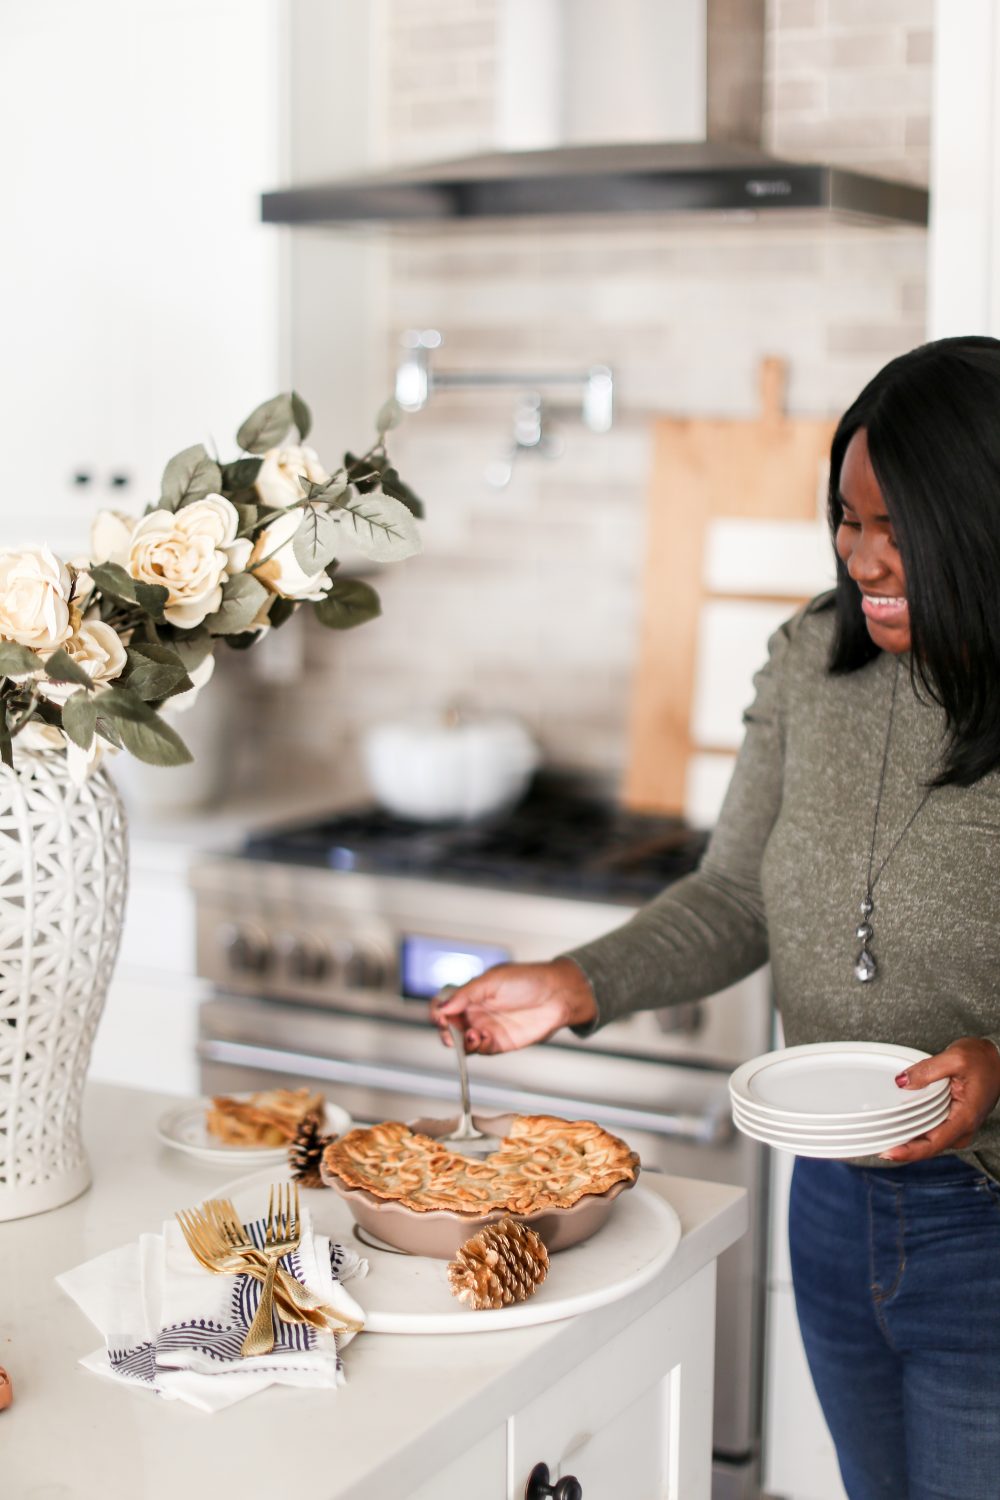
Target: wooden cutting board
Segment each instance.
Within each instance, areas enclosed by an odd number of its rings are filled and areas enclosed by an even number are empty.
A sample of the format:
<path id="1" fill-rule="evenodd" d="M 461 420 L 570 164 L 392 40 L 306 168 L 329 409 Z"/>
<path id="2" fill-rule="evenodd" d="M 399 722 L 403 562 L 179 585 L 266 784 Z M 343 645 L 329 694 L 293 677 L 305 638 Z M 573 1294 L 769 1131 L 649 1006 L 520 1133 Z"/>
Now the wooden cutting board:
<path id="1" fill-rule="evenodd" d="M 655 423 L 638 659 L 633 687 L 623 800 L 630 808 L 677 813 L 684 808 L 687 765 L 692 752 L 691 723 L 699 616 L 710 595 L 703 581 L 707 532 L 715 519 L 815 520 L 836 419 L 787 416 L 784 409 L 786 365 L 778 358 L 765 358 L 760 367 L 761 412 L 753 419 L 667 418 Z M 766 599 L 788 599 L 790 613 L 802 596 L 767 593 Z"/>

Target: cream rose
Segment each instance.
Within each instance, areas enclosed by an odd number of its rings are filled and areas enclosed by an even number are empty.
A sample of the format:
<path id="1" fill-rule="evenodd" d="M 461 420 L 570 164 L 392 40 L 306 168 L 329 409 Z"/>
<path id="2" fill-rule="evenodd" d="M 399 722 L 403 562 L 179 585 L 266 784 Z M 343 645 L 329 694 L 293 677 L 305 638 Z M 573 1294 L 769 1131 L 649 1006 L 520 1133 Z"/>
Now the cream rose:
<path id="1" fill-rule="evenodd" d="M 268 507 L 285 507 L 303 498 L 307 492 L 302 479 L 314 484 L 326 484 L 330 477 L 321 464 L 315 451 L 311 447 L 290 445 L 282 448 L 273 448 L 265 451 L 255 484 L 259 497 Z"/>
<path id="2" fill-rule="evenodd" d="M 62 649 L 87 672 L 93 684 L 98 687 L 107 685 L 121 675 L 126 665 L 126 651 L 121 639 L 113 628 L 101 620 L 85 620 L 80 622 L 74 632 L 65 642 Z M 64 703 L 71 694 L 82 689 L 71 683 L 60 683 L 44 680 L 39 683 L 39 690 L 42 696 L 54 702 Z"/>
<path id="3" fill-rule="evenodd" d="M 252 547 L 248 539 L 237 539 L 239 515 L 232 503 L 220 495 L 209 495 L 174 512 L 158 509 L 141 519 L 131 534 L 126 569 L 135 580 L 168 588 L 168 597 L 163 614 L 171 624 L 188 629 L 198 626 L 221 605 L 223 583 L 246 566 Z"/>
<path id="4" fill-rule="evenodd" d="M 131 538 L 136 523 L 134 518 L 114 510 L 100 510 L 91 524 L 91 563 L 96 564 L 111 562 L 127 568 Z"/>
<path id="5" fill-rule="evenodd" d="M 51 652 L 61 647 L 73 631 L 69 604 L 73 584 L 69 571 L 47 547 L 0 551 L 0 639 L 13 641 L 40 652 Z"/>
<path id="6" fill-rule="evenodd" d="M 254 576 L 271 592 L 289 599 L 320 600 L 331 586 L 332 580 L 324 570 L 309 575 L 300 565 L 294 553 L 292 541 L 301 523 L 301 514 L 297 510 L 277 518 L 258 535 L 249 564 Z"/>

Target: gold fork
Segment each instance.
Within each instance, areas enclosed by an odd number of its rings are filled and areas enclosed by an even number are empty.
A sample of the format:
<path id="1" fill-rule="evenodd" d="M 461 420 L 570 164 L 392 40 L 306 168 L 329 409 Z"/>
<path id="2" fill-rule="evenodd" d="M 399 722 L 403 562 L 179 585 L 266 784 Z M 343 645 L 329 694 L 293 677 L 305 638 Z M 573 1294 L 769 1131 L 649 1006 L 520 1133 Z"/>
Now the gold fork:
<path id="1" fill-rule="evenodd" d="M 230 1252 L 244 1257 L 253 1274 L 262 1280 L 266 1272 L 267 1260 L 260 1248 L 249 1237 L 231 1200 L 227 1199 L 211 1199 L 202 1205 L 222 1243 Z M 324 1305 L 320 1299 L 294 1277 L 288 1275 L 280 1266 L 276 1274 L 276 1288 L 280 1288 L 297 1308 L 310 1310 Z"/>
<path id="2" fill-rule="evenodd" d="M 252 1246 L 253 1261 L 247 1253 L 230 1247 L 221 1237 L 205 1212 L 209 1205 L 205 1204 L 202 1208 L 177 1211 L 175 1216 L 189 1248 L 196 1259 L 211 1272 L 231 1275 L 248 1274 L 263 1282 L 266 1276 L 266 1260 Z M 304 1300 L 298 1301 L 288 1290 L 289 1286 L 301 1287 L 296 1279 L 288 1277 L 279 1269 L 275 1285 L 275 1301 L 286 1322 L 304 1322 L 323 1331 L 330 1331 L 330 1319 L 338 1317 L 333 1309 L 324 1304 L 304 1287 L 300 1288 Z"/>
<path id="3" fill-rule="evenodd" d="M 203 1204 L 222 1239 L 233 1252 L 241 1255 L 254 1267 L 253 1274 L 262 1276 L 267 1263 L 261 1251 L 249 1237 L 231 1199 L 210 1199 Z M 279 1266 L 276 1276 L 276 1293 L 283 1291 L 288 1300 L 299 1311 L 323 1310 L 328 1320 L 336 1320 L 337 1331 L 361 1332 L 365 1326 L 363 1322 L 344 1317 L 326 1304 L 295 1277 L 288 1274 Z"/>
<path id="4" fill-rule="evenodd" d="M 270 1189 L 263 1253 L 267 1261 L 267 1270 L 257 1311 L 241 1349 L 244 1358 L 273 1352 L 275 1340 L 273 1298 L 275 1278 L 279 1260 L 286 1254 L 297 1248 L 301 1240 L 298 1184 L 280 1184 Z"/>

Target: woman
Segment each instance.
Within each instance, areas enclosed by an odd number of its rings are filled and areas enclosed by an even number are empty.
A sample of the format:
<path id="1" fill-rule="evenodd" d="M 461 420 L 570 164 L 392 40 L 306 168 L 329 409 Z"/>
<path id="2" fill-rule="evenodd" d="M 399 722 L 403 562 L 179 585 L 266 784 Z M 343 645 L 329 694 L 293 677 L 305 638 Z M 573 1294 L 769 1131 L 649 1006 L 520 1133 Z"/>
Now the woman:
<path id="1" fill-rule="evenodd" d="M 906 1044 L 933 1054 L 895 1080 L 904 1089 L 950 1078 L 953 1102 L 945 1124 L 873 1161 L 796 1160 L 789 1220 L 796 1302 L 807 1355 L 851 1500 L 997 1500 L 1000 1488 L 1000 900 L 1000 341 L 971 337 L 931 343 L 891 362 L 864 390 L 839 423 L 832 445 L 829 514 L 837 560 L 837 588 L 809 604 L 772 637 L 730 788 L 702 865 L 610 935 L 545 964 L 501 964 L 433 1008 L 438 1025 L 459 1021 L 469 1049 L 489 1054 L 529 1045 L 569 1024 L 582 1036 L 629 1011 L 685 1002 L 722 989 L 769 960 L 788 1045 L 849 1039 Z"/>

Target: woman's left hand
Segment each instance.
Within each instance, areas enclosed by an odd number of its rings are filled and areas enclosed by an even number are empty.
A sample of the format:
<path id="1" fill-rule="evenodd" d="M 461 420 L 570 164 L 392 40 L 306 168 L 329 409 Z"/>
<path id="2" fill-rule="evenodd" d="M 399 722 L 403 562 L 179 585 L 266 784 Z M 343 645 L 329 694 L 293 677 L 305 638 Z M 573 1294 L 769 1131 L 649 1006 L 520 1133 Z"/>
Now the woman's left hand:
<path id="1" fill-rule="evenodd" d="M 895 1163 L 907 1163 L 933 1157 L 945 1151 L 970 1145 L 985 1120 L 1000 1100 L 1000 1052 L 993 1042 L 982 1038 L 967 1037 L 957 1040 L 942 1052 L 910 1067 L 895 1080 L 901 1088 L 918 1089 L 944 1078 L 951 1079 L 951 1107 L 945 1122 L 909 1143 L 882 1153 L 882 1158 Z"/>

